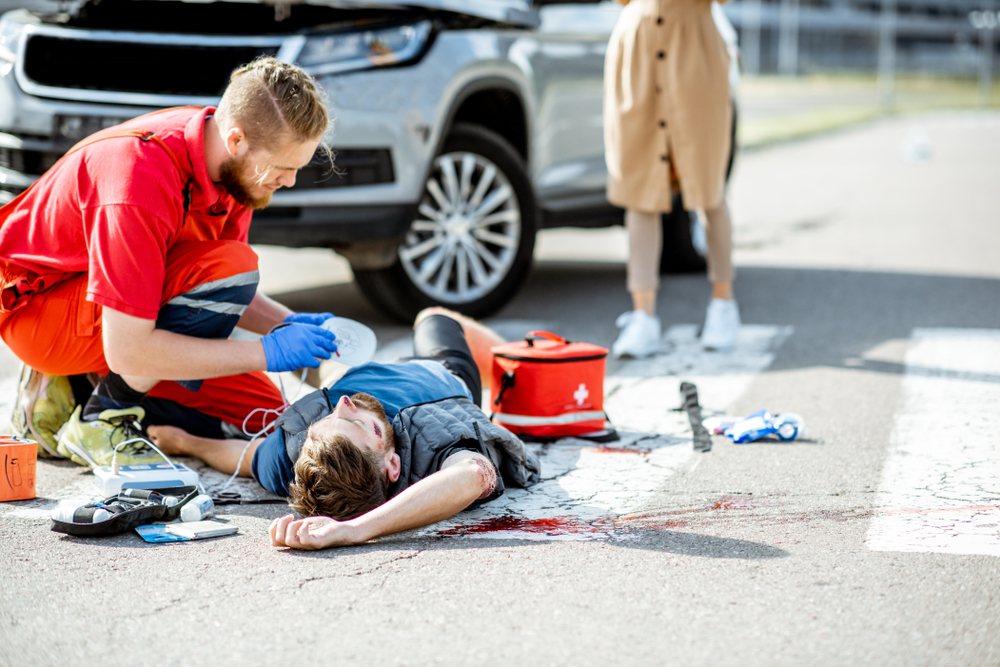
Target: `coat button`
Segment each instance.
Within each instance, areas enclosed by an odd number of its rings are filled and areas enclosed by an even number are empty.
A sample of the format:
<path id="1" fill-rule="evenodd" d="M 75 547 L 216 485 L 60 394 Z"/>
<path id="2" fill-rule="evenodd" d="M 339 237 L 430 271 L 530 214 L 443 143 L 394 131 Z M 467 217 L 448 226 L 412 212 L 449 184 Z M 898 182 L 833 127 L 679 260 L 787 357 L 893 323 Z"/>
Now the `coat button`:
<path id="1" fill-rule="evenodd" d="M 667 155 L 661 155 L 660 157 L 661 161 L 666 162 L 668 158 L 667 159 Z"/>
<path id="2" fill-rule="evenodd" d="M 660 120 L 659 123 L 659 127 L 664 128 L 666 127 L 666 123 L 664 120 Z"/>
<path id="3" fill-rule="evenodd" d="M 665 57 L 665 53 L 664 51 L 660 51 L 657 53 L 657 57 L 660 59 L 664 59 Z"/>
<path id="4" fill-rule="evenodd" d="M 655 88 L 655 92 L 658 94 L 662 92 L 662 88 L 660 86 L 656 86 Z"/>
<path id="5" fill-rule="evenodd" d="M 661 17 L 657 17 L 656 19 L 656 23 L 657 25 L 661 25 L 663 22 L 663 18 Z"/>

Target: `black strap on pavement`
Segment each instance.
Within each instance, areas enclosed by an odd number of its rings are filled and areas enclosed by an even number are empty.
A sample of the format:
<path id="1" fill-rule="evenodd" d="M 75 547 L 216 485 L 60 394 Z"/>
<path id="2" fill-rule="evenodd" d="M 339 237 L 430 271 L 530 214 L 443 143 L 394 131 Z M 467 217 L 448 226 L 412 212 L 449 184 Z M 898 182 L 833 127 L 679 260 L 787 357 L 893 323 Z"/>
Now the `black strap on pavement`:
<path id="1" fill-rule="evenodd" d="M 706 452 L 710 451 L 712 447 L 711 435 L 702 423 L 701 408 L 698 398 L 697 388 L 695 384 L 688 382 L 681 382 L 680 391 L 683 403 L 682 408 L 687 412 L 693 435 L 693 447 L 695 451 Z"/>

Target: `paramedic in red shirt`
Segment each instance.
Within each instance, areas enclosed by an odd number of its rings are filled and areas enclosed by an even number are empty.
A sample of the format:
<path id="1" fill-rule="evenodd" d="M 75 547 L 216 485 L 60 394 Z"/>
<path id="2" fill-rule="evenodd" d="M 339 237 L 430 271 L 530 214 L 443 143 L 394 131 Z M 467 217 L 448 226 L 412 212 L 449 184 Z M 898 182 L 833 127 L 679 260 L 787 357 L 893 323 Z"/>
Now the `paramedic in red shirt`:
<path id="1" fill-rule="evenodd" d="M 265 374 L 317 366 L 336 349 L 333 334 L 318 326 L 330 313 L 296 313 L 258 292 L 258 258 L 247 242 L 252 210 L 267 206 L 275 190 L 294 185 L 297 170 L 310 163 L 329 124 L 324 98 L 304 71 L 271 58 L 261 58 L 234 71 L 218 108 L 174 108 L 146 115 L 88 138 L 50 169 L 30 189 L 0 210 L 0 336 L 24 364 L 13 422 L 15 430 L 37 440 L 40 455 L 65 457 L 92 467 L 110 464 L 117 446 L 119 463 L 141 463 L 161 460 L 141 437 L 146 424 L 175 424 L 208 437 L 235 437 L 261 428 L 261 419 L 247 419 L 256 408 L 279 408 L 281 394 Z M 230 340 L 236 326 L 264 335 L 260 340 Z"/>

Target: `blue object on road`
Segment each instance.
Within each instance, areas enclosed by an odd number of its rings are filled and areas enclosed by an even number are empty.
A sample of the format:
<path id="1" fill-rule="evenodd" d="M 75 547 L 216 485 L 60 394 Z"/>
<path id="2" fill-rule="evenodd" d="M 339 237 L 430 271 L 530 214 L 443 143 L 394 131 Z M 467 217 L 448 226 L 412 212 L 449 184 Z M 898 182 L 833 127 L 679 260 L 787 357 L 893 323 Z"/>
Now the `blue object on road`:
<path id="1" fill-rule="evenodd" d="M 136 531 L 144 541 L 152 543 L 190 541 L 190 538 L 174 534 L 167 531 L 165 525 L 158 525 L 153 524 L 149 525 L 135 526 Z"/>
<path id="2" fill-rule="evenodd" d="M 730 426 L 723 431 L 724 435 L 731 438 L 736 444 L 740 444 L 757 440 L 773 435 L 783 441 L 794 440 L 804 432 L 804 421 L 800 416 L 794 413 L 784 413 L 774 418 L 767 410 L 759 410 L 746 418 Z"/>

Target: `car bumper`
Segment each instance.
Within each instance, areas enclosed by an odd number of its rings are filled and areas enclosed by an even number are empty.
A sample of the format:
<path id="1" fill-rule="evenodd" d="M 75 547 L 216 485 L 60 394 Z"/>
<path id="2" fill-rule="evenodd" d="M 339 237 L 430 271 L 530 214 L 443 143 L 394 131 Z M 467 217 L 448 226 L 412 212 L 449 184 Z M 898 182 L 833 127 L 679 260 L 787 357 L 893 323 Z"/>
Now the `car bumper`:
<path id="1" fill-rule="evenodd" d="M 325 247 L 343 249 L 373 241 L 397 241 L 404 236 L 416 214 L 416 206 L 411 204 L 382 204 L 327 207 L 271 207 L 255 212 L 250 229 L 250 242 L 257 244 L 279 245 L 293 247 Z"/>

